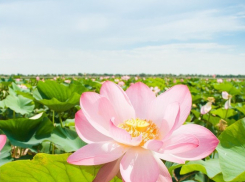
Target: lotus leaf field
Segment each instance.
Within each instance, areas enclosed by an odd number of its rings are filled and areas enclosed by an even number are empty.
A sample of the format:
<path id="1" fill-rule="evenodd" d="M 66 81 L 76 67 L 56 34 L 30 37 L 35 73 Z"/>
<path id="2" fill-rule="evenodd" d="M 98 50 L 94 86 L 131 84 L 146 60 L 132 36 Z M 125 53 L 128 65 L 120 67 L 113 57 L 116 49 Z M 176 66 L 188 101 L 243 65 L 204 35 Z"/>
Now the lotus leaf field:
<path id="1" fill-rule="evenodd" d="M 245 181 L 245 81 L 241 79 L 213 79 L 189 78 L 131 77 L 127 76 L 119 77 L 83 77 L 57 77 L 50 79 L 12 77 L 0 79 L 0 135 L 6 135 L 7 140 L 4 146 L 0 152 L 0 182 L 7 182 L 90 182 L 94 180 L 99 170 L 104 165 L 89 166 L 68 164 L 67 159 L 71 154 L 87 144 L 81 140 L 76 131 L 75 126 L 75 113 L 81 109 L 79 104 L 82 93 L 87 92 L 94 92 L 99 93 L 103 82 L 108 80 L 115 83 L 125 90 L 131 85 L 137 82 L 141 82 L 149 86 L 156 95 L 159 95 L 175 85 L 185 85 L 189 88 L 192 99 L 192 106 L 191 111 L 184 124 L 197 124 L 205 127 L 209 130 L 219 139 L 219 143 L 215 150 L 208 156 L 202 160 L 192 161 L 187 161 L 183 164 L 174 163 L 169 161 L 162 161 L 167 168 L 173 181 L 200 182 L 208 182 L 215 181 L 220 182 L 241 181 Z M 120 174 L 111 180 L 113 182 L 122 182 Z"/>

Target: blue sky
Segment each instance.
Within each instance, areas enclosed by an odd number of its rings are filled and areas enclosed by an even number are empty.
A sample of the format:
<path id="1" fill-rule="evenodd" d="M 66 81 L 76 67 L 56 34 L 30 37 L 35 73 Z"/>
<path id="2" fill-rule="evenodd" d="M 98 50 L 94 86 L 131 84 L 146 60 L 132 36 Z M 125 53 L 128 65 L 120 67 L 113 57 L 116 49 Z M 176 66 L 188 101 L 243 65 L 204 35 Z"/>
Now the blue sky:
<path id="1" fill-rule="evenodd" d="M 245 74 L 245 0 L 218 0 L 214 1 L 208 0 L 203 1 L 189 0 L 147 0 L 137 0 L 133 1 L 125 0 L 105 0 L 101 1 L 97 0 L 84 1 L 80 0 L 0 0 L 0 73 L 4 74 L 19 73 L 25 74 L 68 73 L 111 73 L 132 74 L 145 73 L 156 74 L 161 73 L 184 74 Z"/>

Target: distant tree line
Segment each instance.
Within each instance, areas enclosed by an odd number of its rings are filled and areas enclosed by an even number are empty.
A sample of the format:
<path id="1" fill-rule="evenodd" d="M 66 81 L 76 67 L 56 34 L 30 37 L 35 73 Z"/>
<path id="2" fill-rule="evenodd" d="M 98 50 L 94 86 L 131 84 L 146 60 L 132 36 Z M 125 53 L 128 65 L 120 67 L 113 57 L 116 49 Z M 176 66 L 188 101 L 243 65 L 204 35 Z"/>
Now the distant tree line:
<path id="1" fill-rule="evenodd" d="M 185 78 L 189 77 L 196 78 L 213 78 L 213 75 L 194 74 L 178 74 L 180 75 L 172 74 L 148 74 L 144 73 L 136 74 L 112 74 L 106 73 L 102 74 L 94 73 L 87 73 L 69 74 L 28 74 L 26 75 L 18 73 L 16 74 L 9 74 L 11 75 L 5 74 L 0 74 L 1 77 L 23 77 L 30 78 L 40 76 L 38 77 L 51 78 L 58 76 L 61 77 L 75 77 L 73 76 L 80 77 L 94 77 L 107 76 L 111 76 L 120 77 L 126 75 L 133 77 L 137 77 L 135 76 L 142 77 L 168 77 Z M 222 75 L 218 74 L 214 77 L 217 78 L 245 78 L 245 75 L 231 75 L 233 74 L 226 75 Z"/>

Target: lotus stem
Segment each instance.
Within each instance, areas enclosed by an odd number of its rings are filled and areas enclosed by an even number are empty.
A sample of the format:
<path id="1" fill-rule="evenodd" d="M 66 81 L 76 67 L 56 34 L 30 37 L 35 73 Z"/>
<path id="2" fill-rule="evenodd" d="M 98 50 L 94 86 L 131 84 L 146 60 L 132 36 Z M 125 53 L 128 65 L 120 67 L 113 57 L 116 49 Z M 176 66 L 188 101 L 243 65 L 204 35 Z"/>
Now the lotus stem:
<path id="1" fill-rule="evenodd" d="M 55 111 L 53 109 L 53 115 L 52 120 L 54 127 L 55 125 L 54 123 L 55 119 L 54 121 L 55 115 Z"/>
<path id="2" fill-rule="evenodd" d="M 227 109 L 225 116 L 224 120 L 225 119 L 226 121 L 227 117 L 228 111 L 230 109 Z"/>
<path id="3" fill-rule="evenodd" d="M 53 142 L 52 145 L 52 154 L 55 154 L 55 147 Z"/>
<path id="4" fill-rule="evenodd" d="M 207 124 L 207 129 L 210 124 L 210 115 L 212 114 L 209 113 Z"/>
<path id="5" fill-rule="evenodd" d="M 64 128 L 63 124 L 60 113 L 59 114 L 59 120 L 62 128 Z"/>

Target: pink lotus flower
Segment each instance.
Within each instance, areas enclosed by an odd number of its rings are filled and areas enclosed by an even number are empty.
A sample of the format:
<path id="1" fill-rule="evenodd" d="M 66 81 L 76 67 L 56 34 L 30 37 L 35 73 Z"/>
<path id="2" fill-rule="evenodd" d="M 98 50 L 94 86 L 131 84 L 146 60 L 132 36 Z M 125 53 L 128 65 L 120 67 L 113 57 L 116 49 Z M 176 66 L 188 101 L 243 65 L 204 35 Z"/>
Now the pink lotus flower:
<path id="1" fill-rule="evenodd" d="M 217 79 L 218 84 L 219 83 L 222 83 L 224 81 L 221 79 Z"/>
<path id="2" fill-rule="evenodd" d="M 66 80 L 63 82 L 70 84 L 71 82 L 71 80 Z"/>
<path id="3" fill-rule="evenodd" d="M 36 80 L 39 81 L 40 79 L 39 75 L 38 77 L 37 75 Z"/>
<path id="4" fill-rule="evenodd" d="M 161 90 L 156 86 L 157 87 L 152 88 L 154 87 L 150 87 L 151 90 L 157 95 Z"/>
<path id="5" fill-rule="evenodd" d="M 122 81 L 119 81 L 118 84 L 121 88 L 122 87 L 126 84 Z"/>
<path id="6" fill-rule="evenodd" d="M 229 98 L 229 94 L 225 91 L 223 91 L 222 94 L 222 98 L 227 100 Z"/>
<path id="7" fill-rule="evenodd" d="M 203 115 L 208 113 L 212 108 L 212 102 L 208 102 L 203 106 L 201 107 L 200 111 L 201 115 L 202 113 Z"/>
<path id="8" fill-rule="evenodd" d="M 7 140 L 6 135 L 0 135 L 0 152 L 4 146 L 6 142 L 6 138 Z"/>
<path id="9" fill-rule="evenodd" d="M 224 106 L 226 108 L 224 109 L 229 109 L 231 106 L 231 100 L 232 96 L 225 91 L 223 91 L 222 94 L 222 98 L 226 100 L 227 100 Z"/>
<path id="10" fill-rule="evenodd" d="M 23 84 L 19 85 L 16 85 L 20 88 L 23 89 L 27 89 L 27 87 Z"/>
<path id="11" fill-rule="evenodd" d="M 200 111 L 201 115 L 202 113 L 203 115 L 208 113 L 212 108 L 212 103 L 216 102 L 214 101 L 216 100 L 212 97 L 208 97 L 207 101 L 208 99 L 208 101 L 205 105 L 201 107 Z"/>
<path id="12" fill-rule="evenodd" d="M 105 182 L 110 181 L 113 177 L 119 173 L 126 182 L 161 182 L 172 181 L 168 171 L 161 159 L 179 163 L 183 163 L 188 160 L 199 160 L 209 155 L 216 147 L 219 141 L 209 130 L 199 125 L 193 124 L 182 125 L 185 121 L 190 112 L 192 103 L 190 91 L 187 86 L 179 85 L 173 87 L 167 91 L 156 97 L 149 87 L 140 82 L 136 83 L 128 88 L 126 92 L 117 85 L 107 80 L 102 86 L 99 94 L 92 92 L 86 92 L 82 94 L 80 101 L 81 109 L 75 114 L 75 124 L 76 130 L 81 139 L 88 143 L 88 144 L 69 156 L 67 161 L 72 164 L 79 165 L 95 165 L 104 164 L 95 178 L 94 182 Z"/>
<path id="13" fill-rule="evenodd" d="M 126 76 L 122 76 L 121 79 L 126 81 L 130 79 L 130 76 L 124 75 Z"/>

